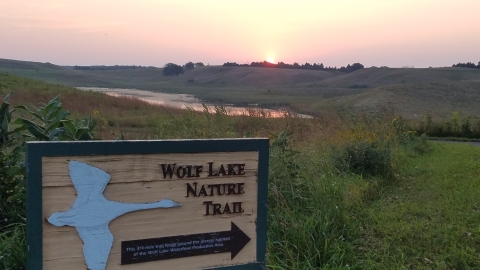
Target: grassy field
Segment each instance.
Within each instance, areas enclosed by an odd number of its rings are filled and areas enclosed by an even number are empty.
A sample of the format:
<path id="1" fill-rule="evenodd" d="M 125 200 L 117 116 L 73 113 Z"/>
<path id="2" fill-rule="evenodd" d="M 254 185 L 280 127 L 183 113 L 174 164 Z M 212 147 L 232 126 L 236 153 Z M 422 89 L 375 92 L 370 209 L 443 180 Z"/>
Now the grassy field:
<path id="1" fill-rule="evenodd" d="M 363 110 L 371 112 L 379 111 L 383 108 L 388 108 L 407 119 L 419 120 L 425 115 L 430 113 L 437 120 L 449 118 L 454 111 L 473 116 L 480 116 L 480 108 L 474 104 L 473 100 L 479 100 L 480 80 L 475 81 L 471 81 L 423 83 L 407 84 L 402 84 L 379 87 L 359 94 L 340 97 L 334 99 L 336 103 L 345 110 L 352 110 L 352 105 L 354 112 Z"/>
<path id="2" fill-rule="evenodd" d="M 437 119 L 444 119 L 454 111 L 475 116 L 480 115 L 480 110 L 476 103 L 480 98 L 480 70 L 463 68 L 367 68 L 351 73 L 324 71 L 212 66 L 196 68 L 178 76 L 162 76 L 162 69 L 153 67 L 121 70 L 100 70 L 92 71 L 76 70 L 51 64 L 0 59 L 0 70 L 31 78 L 73 86 L 132 88 L 170 93 L 192 94 L 210 103 L 243 105 L 252 103 L 270 107 L 287 107 L 297 112 L 317 116 L 333 109 L 348 113 L 365 113 L 374 115 L 386 109 L 408 119 L 418 119 L 430 113 Z"/>
<path id="3" fill-rule="evenodd" d="M 480 147 L 462 144 L 432 143 L 410 131 L 402 118 L 391 114 L 371 116 L 363 114 L 348 119 L 333 111 L 326 111 L 321 118 L 307 119 L 287 117 L 278 119 L 244 116 L 230 117 L 220 111 L 199 113 L 188 110 L 177 110 L 149 105 L 134 99 L 116 98 L 97 93 L 78 91 L 72 88 L 19 77 L 11 74 L 0 73 L 1 98 L 12 91 L 11 105 L 25 104 L 39 106 L 59 94 L 63 107 L 71 112 L 70 118 L 77 120 L 92 116 L 96 126 L 94 135 L 96 139 L 112 139 L 124 137 L 128 139 L 205 138 L 236 137 L 269 137 L 271 141 L 269 177 L 269 191 L 267 265 L 270 269 L 477 269 L 480 264 L 479 185 L 478 176 L 480 172 Z M 0 269 L 23 269 L 25 257 L 24 250 L 24 190 L 22 174 L 18 170 L 13 187 L 7 178 L 1 178 L 0 186 Z M 5 163 L 11 148 L 2 147 L 0 156 Z M 23 115 L 19 112 L 15 112 L 14 118 Z"/>
<path id="4" fill-rule="evenodd" d="M 477 269 L 480 264 L 479 249 L 480 240 L 479 209 L 480 184 L 478 177 L 480 170 L 480 148 L 468 144 L 434 143 L 432 152 L 425 155 L 409 158 L 403 157 L 398 169 L 399 173 L 394 182 L 382 188 L 375 198 L 360 208 L 355 208 L 356 212 L 353 216 L 359 238 L 354 241 L 356 263 L 360 269 Z"/>

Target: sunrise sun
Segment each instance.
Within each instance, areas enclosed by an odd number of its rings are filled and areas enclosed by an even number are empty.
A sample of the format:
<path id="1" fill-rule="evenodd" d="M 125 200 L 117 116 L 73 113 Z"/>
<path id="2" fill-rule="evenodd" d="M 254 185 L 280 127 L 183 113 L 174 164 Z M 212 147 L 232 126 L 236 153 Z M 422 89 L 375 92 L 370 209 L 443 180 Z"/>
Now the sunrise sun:
<path id="1" fill-rule="evenodd" d="M 268 59 L 267 57 L 267 62 L 274 63 L 275 63 L 275 59 L 273 57 L 269 57 Z"/>

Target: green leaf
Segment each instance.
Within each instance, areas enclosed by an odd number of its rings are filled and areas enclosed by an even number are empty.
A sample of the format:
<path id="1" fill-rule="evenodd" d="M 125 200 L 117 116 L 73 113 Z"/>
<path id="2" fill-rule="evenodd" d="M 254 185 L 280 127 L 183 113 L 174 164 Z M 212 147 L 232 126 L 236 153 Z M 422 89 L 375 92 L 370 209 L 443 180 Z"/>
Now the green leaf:
<path id="1" fill-rule="evenodd" d="M 34 125 L 43 130 L 43 127 L 42 127 L 36 123 L 30 120 L 23 118 L 18 118 L 12 122 L 12 124 L 19 125 L 24 125 L 28 127 L 28 126 L 33 125 Z"/>
<path id="2" fill-rule="evenodd" d="M 9 202 L 20 199 L 24 199 L 25 197 L 26 196 L 22 193 L 19 193 L 15 194 L 7 198 L 8 203 Z"/>
<path id="3" fill-rule="evenodd" d="M 76 127 L 77 130 L 81 128 L 81 126 L 82 128 L 85 122 L 85 120 L 79 120 L 81 121 L 77 122 Z"/>
<path id="4" fill-rule="evenodd" d="M 58 114 L 56 115 L 55 119 L 52 120 L 45 128 L 46 131 L 49 131 L 54 128 L 57 128 L 60 123 L 60 121 L 64 119 L 64 118 L 70 114 L 68 111 L 63 111 L 63 110 Z"/>
<path id="5" fill-rule="evenodd" d="M 8 132 L 8 126 L 11 118 L 10 116 L 9 109 L 9 105 L 8 101 L 10 94 L 5 97 L 4 101 L 0 107 L 0 121 L 1 125 L 0 128 L 2 129 L 2 133 L 4 133 Z"/>
<path id="6" fill-rule="evenodd" d="M 44 110 L 45 118 L 46 121 L 48 121 L 53 118 L 57 114 L 59 109 L 61 110 L 61 103 L 57 102 L 50 102 Z"/>
<path id="7" fill-rule="evenodd" d="M 22 118 L 19 118 L 13 122 L 17 124 L 25 125 L 30 133 L 38 139 L 49 140 L 49 136 L 45 134 L 45 130 L 42 127 L 35 123 L 29 120 Z"/>
<path id="8" fill-rule="evenodd" d="M 30 110 L 24 105 L 21 105 L 13 107 L 16 109 L 20 109 L 24 110 L 28 112 L 30 112 Z"/>
<path id="9" fill-rule="evenodd" d="M 11 96 L 11 93 L 10 93 L 6 95 L 4 99 L 4 103 L 7 103 L 8 104 L 10 96 Z"/>
<path id="10" fill-rule="evenodd" d="M 87 125 L 88 127 L 89 132 L 92 132 L 94 128 L 94 123 L 91 115 L 90 114 Z"/>
<path id="11" fill-rule="evenodd" d="M 64 133 L 62 135 L 61 133 L 58 137 L 59 140 L 64 141 L 73 141 L 76 139 L 72 136 L 68 135 Z"/>
<path id="12" fill-rule="evenodd" d="M 84 133 L 88 133 L 88 131 L 89 131 L 87 127 L 81 127 L 77 129 L 74 137 L 76 138 L 74 139 L 78 139 L 81 138 Z"/>
<path id="13" fill-rule="evenodd" d="M 22 131 L 27 129 L 27 126 L 23 125 L 21 126 L 16 128 L 12 131 L 11 131 L 7 134 L 11 134 L 20 133 Z"/>
<path id="14" fill-rule="evenodd" d="M 48 135 L 44 134 L 42 129 L 39 129 L 38 126 L 28 126 L 28 130 L 36 139 L 43 140 L 48 140 L 50 139 Z"/>
<path id="15" fill-rule="evenodd" d="M 1 106 L 0 107 L 0 115 L 2 115 L 2 116 L 6 114 L 8 112 L 9 104 L 10 103 L 3 102 Z"/>
<path id="16" fill-rule="evenodd" d="M 19 164 L 15 165 L 17 166 L 10 166 L 12 167 L 8 168 L 7 173 L 9 175 L 19 175 L 24 173 L 25 167 L 24 167 Z"/>
<path id="17" fill-rule="evenodd" d="M 13 113 L 15 109 L 13 109 L 9 111 L 7 115 L 8 119 L 9 124 L 11 122 L 11 118 Z"/>
<path id="18" fill-rule="evenodd" d="M 35 139 L 36 137 L 30 134 L 22 134 L 21 136 L 26 138 L 30 138 Z"/>
<path id="19" fill-rule="evenodd" d="M 1 126 L 1 133 L 8 133 L 9 122 L 7 117 L 6 117 L 2 119 Z"/>
<path id="20" fill-rule="evenodd" d="M 50 105 L 55 103 L 59 103 L 60 96 L 58 95 L 51 100 L 49 102 L 46 106 L 46 107 L 50 106 Z"/>
<path id="21" fill-rule="evenodd" d="M 49 135 L 50 140 L 54 140 L 54 138 L 57 138 L 57 141 L 59 135 L 64 133 L 64 129 L 62 128 L 56 128 L 56 129 L 50 132 Z"/>
<path id="22" fill-rule="evenodd" d="M 69 116 L 69 112 L 64 110 L 63 111 L 61 107 L 58 107 L 57 109 L 52 116 L 52 117 L 56 117 L 55 118 L 60 114 L 67 113 Z"/>
<path id="23" fill-rule="evenodd" d="M 39 113 L 29 109 L 29 108 L 23 105 L 18 106 L 14 107 L 14 109 L 19 109 L 23 110 L 27 112 L 34 117 L 43 122 L 44 122 L 44 119 Z"/>
<path id="24" fill-rule="evenodd" d="M 80 140 L 93 140 L 93 136 L 90 133 L 86 132 L 85 133 L 81 134 L 81 136 L 77 138 Z"/>
<path id="25" fill-rule="evenodd" d="M 58 107 L 59 102 L 60 103 L 59 99 L 59 95 L 57 95 L 57 96 L 53 98 L 53 99 L 49 101 L 43 110 L 45 113 L 45 114 L 49 112 L 53 107 Z"/>
<path id="26" fill-rule="evenodd" d="M 70 120 L 62 120 L 61 123 L 65 128 L 65 130 L 68 135 L 73 136 L 76 132 L 75 124 Z"/>

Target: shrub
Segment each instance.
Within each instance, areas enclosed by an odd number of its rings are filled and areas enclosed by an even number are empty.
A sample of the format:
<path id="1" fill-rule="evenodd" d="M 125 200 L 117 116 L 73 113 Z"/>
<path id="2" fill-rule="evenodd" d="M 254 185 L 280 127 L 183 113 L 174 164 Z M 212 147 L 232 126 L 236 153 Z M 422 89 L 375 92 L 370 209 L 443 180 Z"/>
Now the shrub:
<path id="1" fill-rule="evenodd" d="M 162 74 L 166 76 L 170 76 L 182 74 L 184 73 L 184 69 L 182 66 L 174 64 L 175 63 L 167 63 L 164 67 L 162 73 Z"/>
<path id="2" fill-rule="evenodd" d="M 7 95 L 0 107 L 0 234 L 0 266 L 4 269 L 25 269 L 25 197 L 25 164 L 24 160 L 26 140 L 41 140 L 45 141 L 62 140 L 88 140 L 93 138 L 93 124 L 91 119 L 87 121 L 81 120 L 76 123 L 72 120 L 65 118 L 70 114 L 63 110 L 58 96 L 43 107 L 32 107 L 20 106 L 10 109 L 9 99 L 10 95 Z M 28 118 L 18 118 L 12 122 L 13 113 L 20 109 Z M 11 126 L 16 126 L 12 131 Z"/>
<path id="3" fill-rule="evenodd" d="M 412 149 L 415 154 L 422 155 L 432 151 L 433 149 L 431 145 L 428 141 L 428 136 L 424 134 L 420 135 L 422 136 L 416 136 L 411 139 L 407 145 Z"/>
<path id="4" fill-rule="evenodd" d="M 336 144 L 332 154 L 334 166 L 339 174 L 352 174 L 374 176 L 384 176 L 386 177 L 392 175 L 392 142 L 387 139 L 379 137 L 376 133 L 358 129 L 343 131 L 339 136 L 342 138 L 341 142 Z"/>
<path id="5" fill-rule="evenodd" d="M 364 84 L 352 84 L 354 85 L 350 85 L 349 88 L 354 89 L 363 89 L 368 88 L 368 85 Z"/>

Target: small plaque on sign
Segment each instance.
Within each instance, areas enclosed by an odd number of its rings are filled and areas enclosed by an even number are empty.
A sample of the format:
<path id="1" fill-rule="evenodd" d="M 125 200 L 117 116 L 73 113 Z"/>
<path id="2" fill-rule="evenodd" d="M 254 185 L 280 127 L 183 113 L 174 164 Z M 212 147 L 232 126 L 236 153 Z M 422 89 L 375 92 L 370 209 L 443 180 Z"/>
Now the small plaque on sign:
<path id="1" fill-rule="evenodd" d="M 141 240 L 123 241 L 121 247 L 122 251 L 121 264 L 131 264 L 151 261 L 171 259 L 186 257 L 212 254 L 219 253 L 230 252 L 232 260 L 251 239 L 232 222 L 230 231 L 215 232 L 187 235 L 148 239 Z"/>

